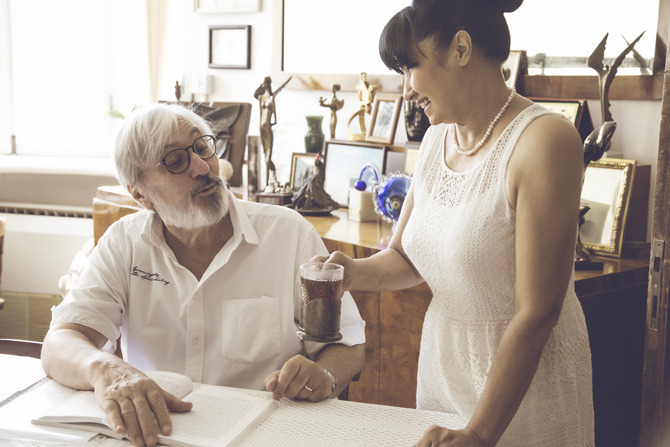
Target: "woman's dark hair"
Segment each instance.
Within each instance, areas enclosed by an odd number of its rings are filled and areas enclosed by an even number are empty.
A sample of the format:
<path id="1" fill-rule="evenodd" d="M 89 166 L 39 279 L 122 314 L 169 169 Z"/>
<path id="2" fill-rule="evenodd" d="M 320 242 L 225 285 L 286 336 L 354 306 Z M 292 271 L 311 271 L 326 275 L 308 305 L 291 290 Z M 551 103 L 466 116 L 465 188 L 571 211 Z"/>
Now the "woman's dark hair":
<path id="1" fill-rule="evenodd" d="M 434 37 L 438 47 L 446 49 L 457 32 L 461 30 L 467 31 L 473 41 L 488 57 L 501 63 L 508 59 L 510 47 L 510 36 L 508 26 L 503 14 L 517 9 L 524 0 L 414 0 L 411 6 L 403 9 L 393 16 L 382 31 L 379 42 L 380 57 L 387 67 L 402 74 L 404 68 L 413 68 L 417 63 L 410 57 L 411 47 L 429 37 Z"/>

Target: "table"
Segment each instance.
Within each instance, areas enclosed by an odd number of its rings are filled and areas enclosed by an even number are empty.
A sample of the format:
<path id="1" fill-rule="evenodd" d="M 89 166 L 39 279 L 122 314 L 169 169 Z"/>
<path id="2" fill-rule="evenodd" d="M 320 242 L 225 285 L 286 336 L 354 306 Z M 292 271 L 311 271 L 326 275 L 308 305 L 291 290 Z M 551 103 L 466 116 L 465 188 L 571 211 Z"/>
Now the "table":
<path id="1" fill-rule="evenodd" d="M 245 447 L 287 446 L 291 447 L 316 445 L 338 447 L 382 445 L 389 446 L 409 446 L 416 442 L 428 427 L 434 424 L 454 428 L 463 427 L 466 422 L 452 414 L 338 400 L 333 399 L 317 403 L 284 400 L 278 402 L 278 409 L 240 444 Z M 29 424 L 30 417 L 48 411 L 48 406 L 58 402 L 59 396 L 55 387 L 49 388 L 51 379 L 43 379 L 26 391 L 24 385 L 15 378 L 22 375 L 42 376 L 40 360 L 14 356 L 0 355 L 0 383 L 16 383 L 17 396 L 0 403 L 0 447 L 29 446 L 33 447 L 71 445 L 76 443 L 76 434 L 81 433 L 80 442 L 87 446 L 129 446 L 130 442 L 73 431 L 58 431 Z M 21 440 L 16 433 L 9 434 L 10 430 L 22 430 L 32 430 Z M 250 390 L 243 391 L 250 394 L 261 394 L 266 392 Z"/>

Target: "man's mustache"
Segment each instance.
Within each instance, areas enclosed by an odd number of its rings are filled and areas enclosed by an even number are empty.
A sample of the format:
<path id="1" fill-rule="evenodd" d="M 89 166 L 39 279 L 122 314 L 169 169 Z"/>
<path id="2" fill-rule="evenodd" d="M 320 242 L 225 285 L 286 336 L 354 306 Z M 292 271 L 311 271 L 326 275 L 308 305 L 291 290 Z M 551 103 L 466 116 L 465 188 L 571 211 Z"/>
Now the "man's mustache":
<path id="1" fill-rule="evenodd" d="M 223 180 L 219 177 L 209 175 L 201 180 L 191 191 L 191 197 L 194 198 L 198 193 L 214 184 L 223 187 Z"/>

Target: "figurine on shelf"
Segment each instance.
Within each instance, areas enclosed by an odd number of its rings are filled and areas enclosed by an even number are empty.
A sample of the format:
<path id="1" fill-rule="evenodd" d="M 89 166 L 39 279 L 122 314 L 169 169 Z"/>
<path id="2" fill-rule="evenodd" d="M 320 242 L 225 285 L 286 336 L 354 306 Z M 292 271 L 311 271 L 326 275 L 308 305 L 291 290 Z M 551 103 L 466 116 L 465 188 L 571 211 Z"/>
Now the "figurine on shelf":
<path id="1" fill-rule="evenodd" d="M 360 103 L 360 107 L 350 118 L 347 125 L 347 132 L 350 140 L 355 141 L 360 141 L 364 140 L 367 132 L 365 120 L 365 115 L 371 113 L 372 109 L 372 104 L 375 97 L 377 86 L 375 85 L 371 85 L 367 80 L 367 74 L 364 72 L 360 72 L 360 79 L 357 85 L 358 95 L 358 99 Z M 350 128 L 352 121 L 358 116 L 360 132 L 355 134 Z"/>
<path id="2" fill-rule="evenodd" d="M 607 33 L 587 60 L 587 65 L 596 71 L 598 75 L 600 100 L 603 123 L 591 132 L 584 141 L 584 165 L 585 169 L 592 161 L 597 161 L 610 149 L 612 138 L 617 126 L 616 122 L 612 118 L 610 110 L 609 89 L 619 67 L 628 53 L 633 50 L 634 46 L 640 39 L 644 33 L 643 32 L 620 53 L 610 66 L 604 64 L 604 54 L 608 35 Z M 575 269 L 602 268 L 602 263 L 592 261 L 587 251 L 583 248 L 578 236 L 575 258 Z M 585 215 L 590 207 L 584 206 L 580 208 L 579 221 L 580 227 L 586 220 Z"/>
<path id="3" fill-rule="evenodd" d="M 327 100 L 323 97 L 320 97 L 318 101 L 320 106 L 330 108 L 331 112 L 330 121 L 330 138 L 335 140 L 335 131 L 337 123 L 337 117 L 336 112 L 342 108 L 344 104 L 344 100 L 337 98 L 336 94 L 341 88 L 340 84 L 332 84 L 332 91 L 333 95 L 329 103 L 324 102 Z"/>
<path id="4" fill-rule="evenodd" d="M 180 101 L 181 93 L 181 86 L 179 83 L 179 81 L 176 81 L 175 84 L 174 88 L 175 90 L 175 96 L 178 103 Z"/>
<path id="5" fill-rule="evenodd" d="M 325 174 L 324 163 L 320 155 L 317 155 L 315 160 L 313 173 L 302 185 L 293 197 L 292 201 L 294 209 L 300 213 L 309 214 L 321 213 L 326 214 L 340 207 L 324 189 Z"/>
<path id="6" fill-rule="evenodd" d="M 275 97 L 288 83 L 291 79 L 291 77 L 275 91 L 272 90 L 272 80 L 268 75 L 254 93 L 254 97 L 259 101 L 260 113 L 260 136 L 265 158 L 267 172 L 266 173 L 266 192 L 272 192 L 278 183 L 276 177 L 276 169 L 274 164 L 271 159 L 272 155 L 273 141 L 273 134 L 272 127 L 277 123 L 276 114 Z M 272 188 L 272 191 L 267 190 Z"/>

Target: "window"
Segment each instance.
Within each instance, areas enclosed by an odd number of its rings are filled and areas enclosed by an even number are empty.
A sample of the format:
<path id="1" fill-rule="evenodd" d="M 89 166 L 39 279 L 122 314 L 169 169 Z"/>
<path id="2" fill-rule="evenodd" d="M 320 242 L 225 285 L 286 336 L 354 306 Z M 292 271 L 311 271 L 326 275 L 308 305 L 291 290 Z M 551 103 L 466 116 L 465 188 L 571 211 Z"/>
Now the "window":
<path id="1" fill-rule="evenodd" d="M 0 128 L 0 154 L 15 152 L 20 155 L 88 156 L 109 156 L 112 152 L 114 135 L 118 125 L 108 112 L 113 109 L 127 112 L 136 104 L 144 102 L 148 91 L 146 36 L 146 15 L 143 2 L 131 0 L 7 0 L 0 6 L 0 43 L 2 50 L 0 57 L 0 91 L 9 101 L 2 101 L 0 112 L 3 124 Z M 16 138 L 12 149 L 12 136 Z"/>
<path id="2" fill-rule="evenodd" d="M 543 1 L 525 0 L 517 11 L 506 15 L 512 37 L 511 48 L 518 50 L 525 50 L 528 56 L 529 74 L 562 75 L 594 75 L 593 70 L 586 66 L 586 59 L 609 32 L 605 54 L 605 59 L 614 59 L 627 47 L 626 41 L 631 42 L 644 31 L 644 35 L 635 46 L 635 50 L 647 61 L 643 71 L 630 52 L 618 71 L 618 75 L 652 74 L 652 60 L 654 55 L 659 8 L 659 0 L 639 0 L 632 6 L 629 0 L 565 0 L 550 8 Z"/>

